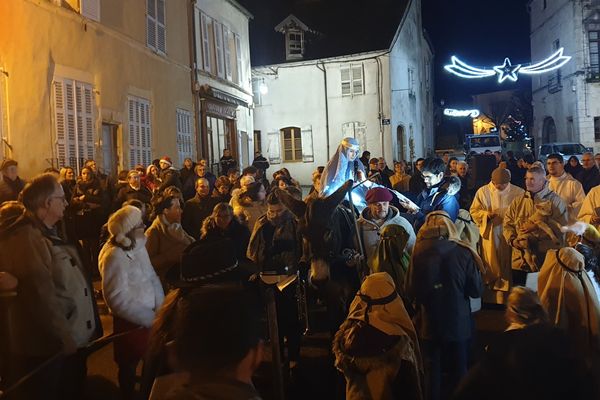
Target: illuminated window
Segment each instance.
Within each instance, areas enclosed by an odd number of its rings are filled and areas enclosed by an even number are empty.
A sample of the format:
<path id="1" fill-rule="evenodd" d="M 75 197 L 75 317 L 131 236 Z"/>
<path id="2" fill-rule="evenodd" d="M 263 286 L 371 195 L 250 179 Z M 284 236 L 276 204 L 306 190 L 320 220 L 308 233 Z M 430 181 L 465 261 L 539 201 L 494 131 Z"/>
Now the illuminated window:
<path id="1" fill-rule="evenodd" d="M 288 127 L 280 130 L 283 146 L 283 162 L 302 162 L 302 144 L 301 129 L 298 127 Z"/>

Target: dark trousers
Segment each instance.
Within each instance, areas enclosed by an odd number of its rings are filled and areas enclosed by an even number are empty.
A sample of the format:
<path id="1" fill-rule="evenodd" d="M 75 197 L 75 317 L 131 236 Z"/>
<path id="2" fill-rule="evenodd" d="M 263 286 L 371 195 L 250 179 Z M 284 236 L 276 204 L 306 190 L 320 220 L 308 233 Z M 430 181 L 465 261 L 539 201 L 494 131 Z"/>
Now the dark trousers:
<path id="1" fill-rule="evenodd" d="M 287 338 L 288 361 L 298 361 L 300 353 L 300 345 L 301 341 L 300 324 L 298 314 L 298 304 L 295 296 L 296 284 L 287 287 L 282 293 L 275 289 L 275 299 L 279 332 L 280 348 L 283 353 L 284 345 L 284 338 Z"/>
<path id="2" fill-rule="evenodd" d="M 424 340 L 421 342 L 426 375 L 426 387 L 427 399 L 432 400 L 438 400 L 444 398 L 449 398 L 463 376 L 466 374 L 468 365 L 468 341 L 445 342 L 441 341 Z M 442 380 L 442 370 L 447 371 L 447 379 Z M 446 395 L 442 396 L 442 387 Z M 446 368 L 443 368 L 443 360 L 444 362 Z"/>

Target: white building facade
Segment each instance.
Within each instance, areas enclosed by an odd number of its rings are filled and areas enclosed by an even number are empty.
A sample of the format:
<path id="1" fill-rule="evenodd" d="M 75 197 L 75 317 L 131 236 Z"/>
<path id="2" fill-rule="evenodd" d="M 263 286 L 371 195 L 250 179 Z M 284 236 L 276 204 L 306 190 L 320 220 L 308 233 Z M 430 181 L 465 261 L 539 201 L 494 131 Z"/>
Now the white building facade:
<path id="1" fill-rule="evenodd" d="M 302 185 L 311 185 L 311 173 L 319 166 L 324 166 L 344 137 L 354 137 L 359 140 L 361 151 L 369 150 L 372 157 L 384 156 L 391 168 L 392 160 L 410 160 L 427 154 L 433 147 L 433 88 L 431 83 L 432 51 L 423 34 L 420 16 L 420 1 L 411 1 L 388 49 L 306 61 L 295 61 L 252 68 L 254 100 L 254 128 L 255 148 L 270 160 L 270 173 L 285 167 Z"/>
<path id="2" fill-rule="evenodd" d="M 593 147 L 595 151 L 600 151 L 600 0 L 532 0 L 529 4 L 531 27 L 530 33 L 532 61 L 543 60 L 559 48 L 564 48 L 564 54 L 573 58 L 559 70 L 532 77 L 532 92 L 534 116 L 532 135 L 538 144 L 554 142 L 579 142 L 588 147 Z"/>
<path id="3" fill-rule="evenodd" d="M 194 53 L 195 81 L 193 88 L 196 99 L 196 131 L 199 132 L 193 145 L 194 154 L 207 159 L 214 173 L 218 172 L 219 161 L 224 149 L 229 149 L 242 168 L 252 163 L 252 144 L 253 121 L 249 34 L 249 20 L 253 17 L 249 12 L 234 0 L 196 0 L 194 4 Z"/>

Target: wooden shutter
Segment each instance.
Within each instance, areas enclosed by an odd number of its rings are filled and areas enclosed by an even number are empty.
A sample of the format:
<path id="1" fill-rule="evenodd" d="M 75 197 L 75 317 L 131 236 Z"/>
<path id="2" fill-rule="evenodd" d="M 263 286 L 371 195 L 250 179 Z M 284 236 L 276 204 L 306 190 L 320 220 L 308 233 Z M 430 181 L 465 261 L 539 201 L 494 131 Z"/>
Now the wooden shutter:
<path id="1" fill-rule="evenodd" d="M 189 111 L 181 109 L 176 109 L 177 117 L 177 145 L 180 164 L 183 165 L 185 158 L 193 158 L 193 143 L 191 123 L 192 117 Z"/>
<path id="2" fill-rule="evenodd" d="M 363 68 L 362 64 L 359 65 L 355 65 L 351 67 L 352 75 L 352 94 L 355 95 L 364 94 L 363 75 Z"/>
<path id="3" fill-rule="evenodd" d="M 156 19 L 156 33 L 157 37 L 156 42 L 156 50 L 166 55 L 166 15 L 165 0 L 156 0 L 157 4 Z"/>
<path id="4" fill-rule="evenodd" d="M 244 73 L 242 63 L 242 52 L 241 43 L 239 35 L 236 34 L 234 35 L 235 39 L 236 63 L 237 63 L 237 83 L 241 86 L 245 85 L 244 84 Z"/>
<path id="5" fill-rule="evenodd" d="M 277 164 L 281 163 L 281 152 L 280 135 L 279 131 L 268 132 L 268 152 L 269 162 L 272 164 Z"/>
<path id="6" fill-rule="evenodd" d="M 83 165 L 86 159 L 94 159 L 94 151 L 95 147 L 94 138 L 94 103 L 92 85 L 76 81 L 75 86 L 76 112 L 77 127 L 76 134 L 76 156 L 79 165 Z"/>
<path id="7" fill-rule="evenodd" d="M 233 76 L 232 72 L 231 51 L 231 41 L 232 43 L 231 36 L 232 36 L 230 31 L 227 27 L 223 25 L 223 31 L 224 53 L 224 57 L 225 75 L 227 79 L 231 81 Z"/>
<path id="8" fill-rule="evenodd" d="M 67 165 L 68 153 L 67 139 L 68 133 L 66 104 L 65 93 L 65 83 L 63 79 L 55 78 L 53 84 L 54 94 L 54 111 L 56 143 L 56 152 L 58 160 L 58 166 L 63 167 Z"/>
<path id="9" fill-rule="evenodd" d="M 224 51 L 223 50 L 223 33 L 222 26 L 218 21 L 213 21 L 213 26 L 214 40 L 216 52 L 216 58 L 217 74 L 219 77 L 224 78 L 224 74 L 223 55 Z"/>
<path id="10" fill-rule="evenodd" d="M 140 112 L 141 134 L 141 144 L 142 148 L 141 151 L 142 159 L 141 161 L 142 165 L 148 165 L 152 162 L 151 151 L 151 144 L 152 146 L 151 134 L 150 105 L 148 101 L 144 100 L 140 100 Z"/>
<path id="11" fill-rule="evenodd" d="M 342 96 L 347 96 L 352 94 L 352 85 L 351 81 L 350 68 L 348 67 L 342 67 L 340 71 L 341 71 L 341 86 Z"/>
<path id="12" fill-rule="evenodd" d="M 211 60 L 210 43 L 209 28 L 210 18 L 205 15 L 206 14 L 201 13 L 201 25 L 202 45 L 202 49 L 203 69 L 207 72 L 211 72 Z"/>
<path id="13" fill-rule="evenodd" d="M 312 132 L 312 128 L 310 125 L 302 128 L 301 131 L 301 138 L 302 162 L 314 162 L 313 139 Z"/>
<path id="14" fill-rule="evenodd" d="M 80 11 L 82 15 L 88 18 L 96 21 L 100 21 L 100 0 L 81 0 L 81 11 Z"/>
<path id="15" fill-rule="evenodd" d="M 139 146 L 136 141 L 136 138 L 139 138 L 139 127 L 138 123 L 139 117 L 139 111 L 137 106 L 137 102 L 131 97 L 128 101 L 129 125 L 128 123 L 129 133 L 129 163 L 131 168 L 135 167 L 138 163 L 139 157 L 138 152 Z"/>
<path id="16" fill-rule="evenodd" d="M 155 49 L 157 45 L 156 40 L 156 0 L 147 0 L 147 14 L 146 12 L 147 18 L 146 24 L 147 29 L 146 34 L 147 40 L 147 44 L 150 48 Z"/>

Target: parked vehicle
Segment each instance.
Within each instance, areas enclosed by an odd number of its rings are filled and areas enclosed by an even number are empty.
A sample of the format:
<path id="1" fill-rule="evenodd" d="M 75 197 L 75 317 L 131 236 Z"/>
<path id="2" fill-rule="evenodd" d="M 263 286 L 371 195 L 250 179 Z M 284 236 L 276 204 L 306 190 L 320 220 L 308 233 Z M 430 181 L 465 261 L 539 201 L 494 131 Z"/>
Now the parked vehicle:
<path id="1" fill-rule="evenodd" d="M 464 147 L 465 147 L 465 153 L 468 155 L 473 153 L 480 154 L 484 153 L 489 150 L 492 153 L 496 151 L 502 152 L 501 140 L 499 135 L 496 133 L 491 134 L 482 134 L 466 135 Z"/>
<path id="2" fill-rule="evenodd" d="M 553 154 L 558 154 L 562 155 L 565 162 L 572 156 L 576 156 L 581 162 L 582 155 L 586 152 L 591 151 L 593 149 L 584 147 L 582 144 L 574 142 L 565 142 L 561 143 L 550 143 L 539 146 L 538 155 L 538 159 L 544 163 L 545 163 L 548 155 Z"/>

